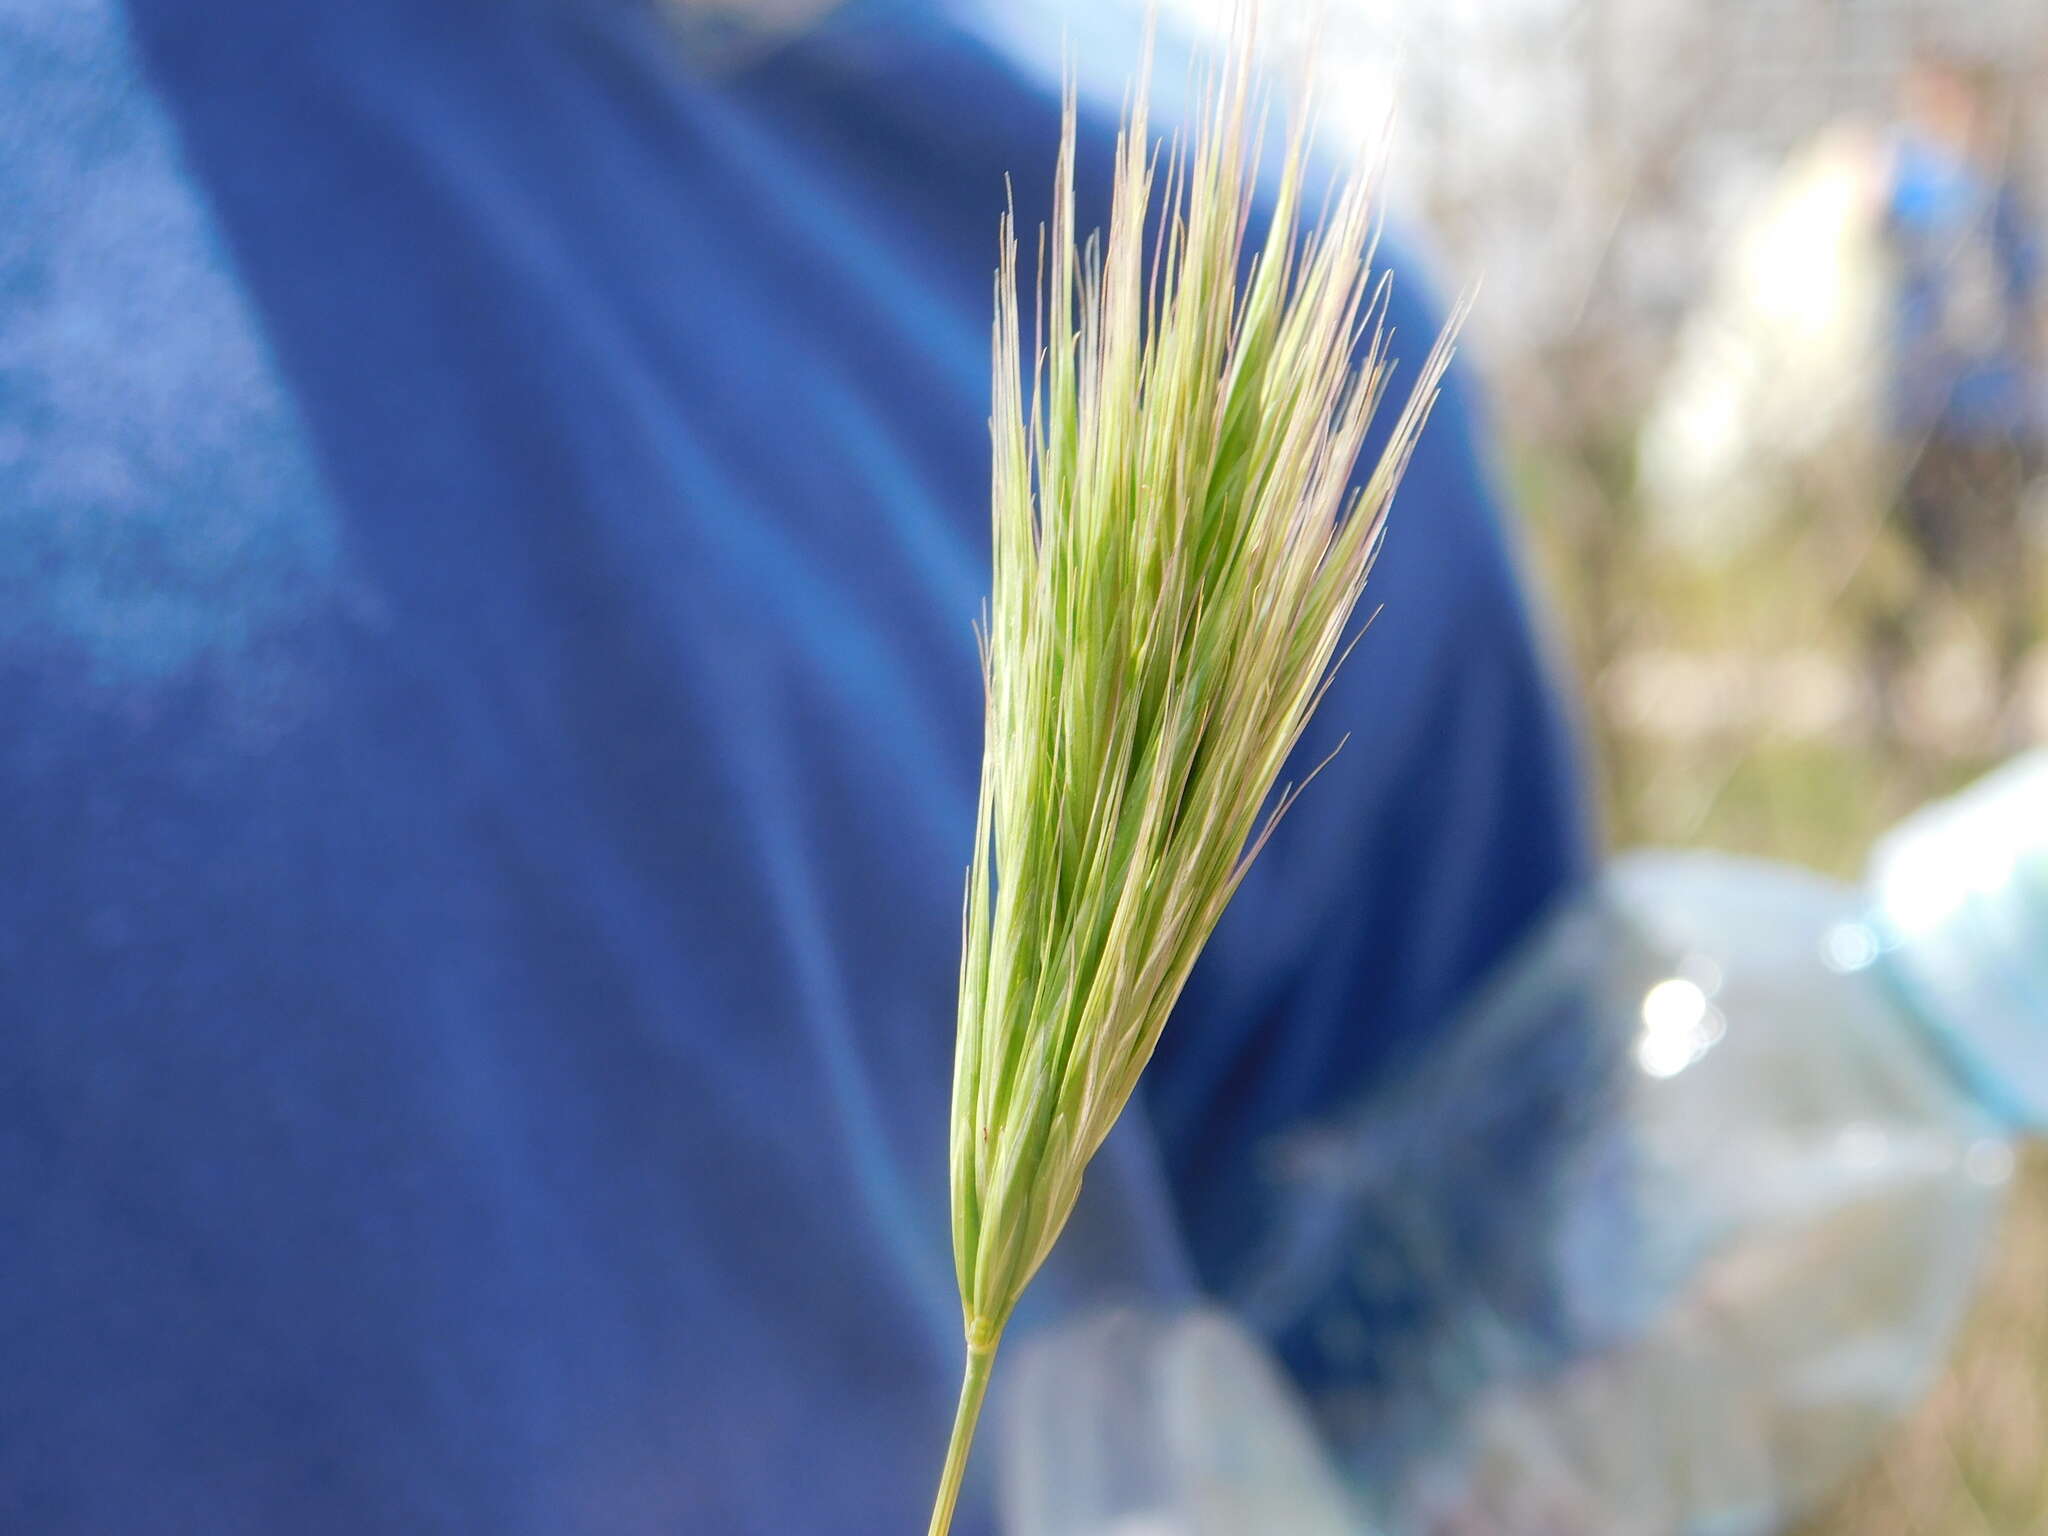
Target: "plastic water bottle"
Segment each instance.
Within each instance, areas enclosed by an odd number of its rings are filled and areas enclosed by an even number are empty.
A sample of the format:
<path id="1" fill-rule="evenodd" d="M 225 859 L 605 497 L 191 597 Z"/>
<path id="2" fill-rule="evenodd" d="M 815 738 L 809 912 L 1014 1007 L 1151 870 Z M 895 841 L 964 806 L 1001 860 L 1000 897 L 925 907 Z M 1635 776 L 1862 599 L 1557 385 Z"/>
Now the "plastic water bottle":
<path id="1" fill-rule="evenodd" d="M 1595 893 L 1544 927 L 1425 1061 L 1335 1123 L 1304 1129 L 1269 1148 L 1273 1222 L 1221 1311 L 1191 1319 L 1083 1319 L 1035 1344 L 1010 1413 L 1004 1485 L 1009 1536 L 1224 1536 L 1291 1528 L 1290 1489 L 1316 1512 L 1310 1529 L 1430 1536 L 1737 1536 L 1781 1530 L 1864 1461 L 1939 1374 L 1993 1241 L 2022 1136 L 2048 1128 L 2048 754 L 2032 755 L 1883 839 L 1861 889 L 1773 863 L 1707 854 L 1639 852 L 1616 861 Z"/>

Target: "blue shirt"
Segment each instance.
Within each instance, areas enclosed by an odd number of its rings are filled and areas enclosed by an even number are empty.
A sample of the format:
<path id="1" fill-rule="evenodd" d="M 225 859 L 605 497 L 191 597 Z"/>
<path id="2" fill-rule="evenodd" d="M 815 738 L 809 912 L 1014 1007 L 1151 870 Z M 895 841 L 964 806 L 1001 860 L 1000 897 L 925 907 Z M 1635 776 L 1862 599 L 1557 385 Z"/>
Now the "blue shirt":
<path id="1" fill-rule="evenodd" d="M 0 0 L 0 1193 L 0 1530 L 41 1535 L 907 1531 L 927 1512 L 960 1365 L 943 1168 L 960 895 L 973 818 L 981 703 L 970 627 L 986 585 L 988 292 L 1005 171 L 1026 214 L 1049 207 L 1056 93 L 962 22 L 859 4 L 807 39 L 713 74 L 642 0 Z M 1531 644 L 1461 384 L 1453 383 L 1416 458 L 1370 598 L 1386 608 L 1324 705 L 1303 757 L 1353 737 L 1246 881 L 1020 1326 L 1083 1300 L 1225 1290 L 1264 1222 L 1257 1150 L 1274 1132 L 1351 1099 L 1429 1032 L 1580 865 L 1582 836 L 1565 733 Z M 1437 324 L 1412 279 L 1397 286 L 1398 350 L 1416 357 Z M 1101 217 L 1108 120 L 1091 116 L 1084 202 Z"/>
<path id="2" fill-rule="evenodd" d="M 1967 439 L 2038 441 L 2048 436 L 2048 384 L 2034 355 L 2035 310 L 2040 298 L 2042 259 L 2039 240 L 2010 180 L 1984 171 L 1954 151 L 1917 133 L 1905 133 L 1895 147 L 1887 224 L 1897 264 L 1894 336 L 1894 413 L 1897 429 L 1912 437 L 1934 432 Z"/>

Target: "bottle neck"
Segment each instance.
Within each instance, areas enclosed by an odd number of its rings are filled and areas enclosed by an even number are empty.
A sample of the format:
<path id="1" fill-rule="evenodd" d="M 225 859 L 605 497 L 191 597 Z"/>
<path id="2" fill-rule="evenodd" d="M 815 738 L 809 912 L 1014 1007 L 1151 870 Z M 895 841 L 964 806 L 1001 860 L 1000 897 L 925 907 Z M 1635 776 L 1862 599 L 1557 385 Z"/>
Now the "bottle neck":
<path id="1" fill-rule="evenodd" d="M 2048 752 L 2021 759 L 1957 798 L 1922 811 L 1881 842 L 1873 857 L 1870 882 L 1869 963 L 1877 981 L 1923 1029 L 1979 1101 L 2016 1131 L 2038 1134 L 2048 1131 Z"/>
<path id="2" fill-rule="evenodd" d="M 2048 1129 L 2048 1106 L 2012 1077 L 2001 1042 L 2012 1032 L 2003 1029 L 1987 1039 L 1981 1014 L 1952 991 L 1930 983 L 1895 941 L 1878 939 L 1879 951 L 1870 968 L 1872 980 L 1953 1074 L 1969 1097 L 2013 1135 L 2039 1135 Z"/>

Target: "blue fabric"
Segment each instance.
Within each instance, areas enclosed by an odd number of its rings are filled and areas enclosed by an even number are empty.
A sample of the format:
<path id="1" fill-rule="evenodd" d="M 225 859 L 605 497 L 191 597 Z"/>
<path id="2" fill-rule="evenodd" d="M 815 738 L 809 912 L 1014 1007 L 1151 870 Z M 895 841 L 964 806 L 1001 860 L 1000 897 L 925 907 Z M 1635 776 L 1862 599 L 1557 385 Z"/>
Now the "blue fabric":
<path id="1" fill-rule="evenodd" d="M 2048 437 L 2048 386 L 2035 353 L 2033 333 L 2043 274 L 2042 245 L 2010 180 L 1990 174 L 1922 134 L 1908 132 L 1895 147 L 1888 221 L 1898 265 L 1894 339 L 1896 424 L 1908 435 L 1939 432 L 1956 438 L 2036 441 Z"/>
<path id="2" fill-rule="evenodd" d="M 1050 85 L 958 24 L 867 6 L 733 73 L 707 74 L 653 6 L 621 0 L 0 0 L 0 1262 L 0 1530 L 31 1535 L 908 1531 L 924 1519 L 960 1364 L 943 1171 L 958 914 L 977 769 L 980 703 L 970 626 L 985 586 L 988 281 L 1006 170 L 1024 210 L 1045 208 L 1057 117 Z M 1264 855 L 1192 984 L 1146 1096 L 1106 1150 L 1030 1311 L 1227 1284 L 1261 1227 L 1256 1151 L 1272 1132 L 1358 1092 L 1421 1038 L 1582 862 L 1566 735 L 1533 651 L 1458 385 L 1418 454 L 1373 592 L 1386 609 L 1329 698 L 1304 756 L 1353 740 Z M 1435 329 L 1412 281 L 1394 311 L 1411 357 Z M 1100 213 L 1106 124 L 1094 121 L 1086 203 Z M 986 1528 L 984 1457 L 962 1533 Z"/>

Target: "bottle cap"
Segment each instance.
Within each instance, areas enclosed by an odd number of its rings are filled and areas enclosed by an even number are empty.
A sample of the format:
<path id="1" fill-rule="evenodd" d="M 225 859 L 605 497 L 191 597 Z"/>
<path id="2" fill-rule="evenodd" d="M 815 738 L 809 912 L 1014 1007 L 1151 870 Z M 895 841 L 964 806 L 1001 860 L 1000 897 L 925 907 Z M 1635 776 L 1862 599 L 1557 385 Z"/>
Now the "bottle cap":
<path id="1" fill-rule="evenodd" d="M 1945 1044 L 1987 1106 L 2021 1129 L 2048 1131 L 2048 751 L 2033 751 L 1962 793 L 1915 814 L 1877 845 L 1870 880 L 1885 977 Z"/>

